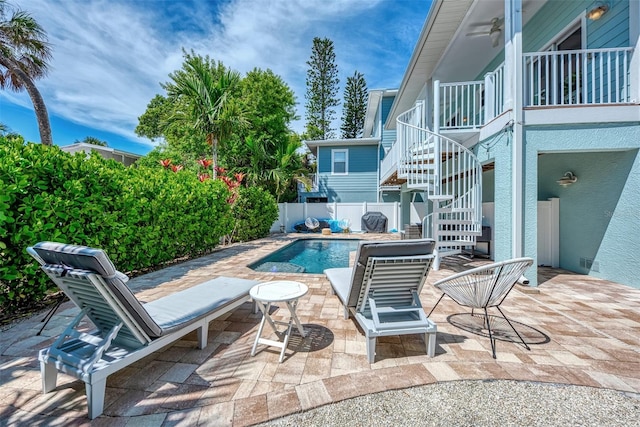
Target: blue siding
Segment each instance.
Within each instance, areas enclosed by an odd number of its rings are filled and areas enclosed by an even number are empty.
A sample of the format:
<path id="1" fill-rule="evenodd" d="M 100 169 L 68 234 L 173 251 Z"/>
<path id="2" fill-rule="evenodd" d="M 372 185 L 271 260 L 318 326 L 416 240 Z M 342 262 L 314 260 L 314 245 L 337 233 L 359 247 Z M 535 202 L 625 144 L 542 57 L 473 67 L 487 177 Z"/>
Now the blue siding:
<path id="1" fill-rule="evenodd" d="M 360 146 L 342 146 L 318 147 L 318 164 L 319 196 L 327 197 L 329 202 L 377 202 L 378 158 L 378 145 L 362 145 Z M 331 175 L 331 151 L 336 149 L 348 149 L 348 175 Z"/>

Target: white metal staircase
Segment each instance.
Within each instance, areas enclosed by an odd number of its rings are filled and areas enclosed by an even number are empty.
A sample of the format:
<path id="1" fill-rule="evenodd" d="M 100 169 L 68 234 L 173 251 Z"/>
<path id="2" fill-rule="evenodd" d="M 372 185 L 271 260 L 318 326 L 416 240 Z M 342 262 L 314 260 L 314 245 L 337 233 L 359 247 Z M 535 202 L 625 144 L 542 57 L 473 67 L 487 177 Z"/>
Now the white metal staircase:
<path id="1" fill-rule="evenodd" d="M 459 143 L 428 130 L 423 123 L 422 105 L 419 105 L 397 117 L 397 140 L 398 178 L 406 179 L 408 188 L 424 190 L 432 204 L 431 213 L 423 219 L 423 237 L 436 239 L 436 258 L 433 268 L 437 268 L 442 257 L 459 253 L 464 249 L 475 246 L 477 236 L 481 234 L 482 208 L 482 166 L 474 154 Z"/>

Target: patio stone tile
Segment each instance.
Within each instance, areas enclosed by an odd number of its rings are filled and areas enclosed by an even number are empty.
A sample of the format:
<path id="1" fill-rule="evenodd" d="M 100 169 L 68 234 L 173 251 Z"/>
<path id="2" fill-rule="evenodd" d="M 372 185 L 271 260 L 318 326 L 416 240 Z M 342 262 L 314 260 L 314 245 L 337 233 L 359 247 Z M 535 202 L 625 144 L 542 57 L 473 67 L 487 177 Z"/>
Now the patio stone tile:
<path id="1" fill-rule="evenodd" d="M 216 404 L 227 401 L 232 401 L 238 390 L 243 383 L 243 381 L 236 379 L 223 379 L 212 384 L 202 395 L 197 405 L 202 406 Z"/>
<path id="2" fill-rule="evenodd" d="M 332 363 L 330 358 L 309 357 L 306 362 L 304 368 L 300 382 L 305 383 L 320 380 L 327 378 L 331 376 L 331 367 Z"/>
<path id="3" fill-rule="evenodd" d="M 208 388 L 200 386 L 188 384 L 182 384 L 162 402 L 162 407 L 172 410 L 181 410 L 194 407 Z"/>
<path id="4" fill-rule="evenodd" d="M 442 362 L 434 362 L 432 363 L 424 363 L 425 368 L 429 371 L 436 381 L 447 381 L 458 380 L 462 378 L 457 373 L 448 363 Z"/>
<path id="5" fill-rule="evenodd" d="M 295 389 L 284 389 L 282 390 L 268 393 L 267 396 L 268 419 L 273 419 L 281 417 L 301 410 L 301 404 Z"/>
<path id="6" fill-rule="evenodd" d="M 268 420 L 269 415 L 266 395 L 262 395 L 253 397 L 236 400 L 234 410 L 233 426 L 246 426 L 261 422 Z"/>
<path id="7" fill-rule="evenodd" d="M 199 366 L 195 364 L 175 363 L 172 367 L 163 374 L 159 379 L 161 381 L 166 381 L 170 382 L 181 383 L 185 381 Z"/>
<path id="8" fill-rule="evenodd" d="M 322 380 L 310 383 L 302 384 L 295 387 L 295 390 L 299 398 L 301 409 L 304 410 L 317 407 L 332 402 L 331 398 Z"/>
<path id="9" fill-rule="evenodd" d="M 164 422 L 168 414 L 160 413 L 158 414 L 154 414 L 138 416 L 129 417 L 127 420 L 125 425 L 128 427 L 155 427 L 163 425 Z"/>
<path id="10" fill-rule="evenodd" d="M 588 375 L 600 384 L 601 387 L 606 388 L 631 392 L 635 391 L 631 385 L 622 380 L 619 376 L 608 373 L 588 370 L 585 370 L 586 374 Z"/>
<path id="11" fill-rule="evenodd" d="M 152 360 L 145 368 L 139 369 L 123 382 L 119 386 L 126 388 L 141 390 L 145 389 L 155 382 L 173 367 L 173 363 L 159 360 Z"/>
<path id="12" fill-rule="evenodd" d="M 200 418 L 201 408 L 192 408 L 190 409 L 186 409 L 181 411 L 177 411 L 168 413 L 161 427 L 182 426 L 189 427 L 193 426 L 197 424 Z"/>
<path id="13" fill-rule="evenodd" d="M 201 409 L 197 425 L 200 426 L 217 426 L 224 427 L 233 425 L 234 407 L 235 405 L 233 401 L 226 402 L 204 406 Z"/>
<path id="14" fill-rule="evenodd" d="M 289 360 L 285 360 L 283 363 L 279 364 L 273 377 L 273 381 L 294 384 L 299 384 L 306 365 L 305 361 L 293 358 Z"/>

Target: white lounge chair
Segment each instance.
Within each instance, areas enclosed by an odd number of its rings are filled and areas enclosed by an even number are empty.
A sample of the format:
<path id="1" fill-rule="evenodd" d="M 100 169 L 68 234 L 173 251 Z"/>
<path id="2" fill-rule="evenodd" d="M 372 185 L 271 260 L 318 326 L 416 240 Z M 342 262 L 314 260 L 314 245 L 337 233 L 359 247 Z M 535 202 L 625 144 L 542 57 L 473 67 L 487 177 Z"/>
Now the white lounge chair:
<path id="1" fill-rule="evenodd" d="M 250 299 L 248 290 L 258 282 L 236 278 L 220 277 L 190 288 L 142 305 L 126 285 L 127 276 L 117 271 L 103 250 L 51 242 L 41 242 L 26 250 L 40 263 L 41 267 L 56 284 L 82 310 L 51 347 L 40 350 L 39 356 L 44 394 L 56 388 L 57 370 L 85 381 L 89 416 L 92 420 L 103 412 L 106 381 L 108 376 L 175 341 L 192 331 L 197 330 L 199 349 L 207 345 L 208 324 L 214 319 L 234 309 Z M 90 334 L 81 332 L 76 329 L 85 315 L 98 329 Z"/>
<path id="2" fill-rule="evenodd" d="M 475 268 L 455 274 L 447 278 L 438 281 L 433 285 L 443 293 L 429 313 L 429 317 L 446 294 L 458 304 L 472 309 L 472 316 L 474 309 L 482 309 L 484 314 L 484 328 L 487 329 L 491 345 L 493 358 L 496 359 L 495 338 L 492 332 L 487 309 L 492 306 L 497 309 L 518 337 L 526 349 L 530 348 L 499 307 L 516 283 L 525 280 L 523 274 L 533 263 L 533 258 L 518 258 L 499 262 Z"/>
<path id="3" fill-rule="evenodd" d="M 350 311 L 365 333 L 367 340 L 367 355 L 369 363 L 374 363 L 376 341 L 377 337 L 407 334 L 424 334 L 427 353 L 432 358 L 435 352 L 436 326 L 426 315 L 420 301 L 419 296 L 433 261 L 434 240 L 405 240 L 403 241 L 371 242 L 361 242 L 357 249 L 354 267 L 328 269 L 324 271 L 331 284 L 333 290 L 343 305 L 345 319 L 349 318 Z"/>

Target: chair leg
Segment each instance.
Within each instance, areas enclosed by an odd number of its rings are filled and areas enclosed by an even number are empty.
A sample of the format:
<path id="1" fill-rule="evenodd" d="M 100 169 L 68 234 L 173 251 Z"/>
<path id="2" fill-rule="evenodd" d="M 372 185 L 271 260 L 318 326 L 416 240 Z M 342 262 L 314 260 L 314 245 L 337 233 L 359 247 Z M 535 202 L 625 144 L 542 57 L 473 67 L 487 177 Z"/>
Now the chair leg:
<path id="1" fill-rule="evenodd" d="M 432 313 L 443 298 L 446 295 L 443 293 L 431 310 L 428 314 L 427 317 L 430 317 Z"/>
<path id="2" fill-rule="evenodd" d="M 484 307 L 484 313 L 486 325 L 488 332 L 491 345 L 493 358 L 496 359 L 495 340 L 492 334 L 490 325 L 489 320 L 487 309 L 488 308 Z"/>
<path id="3" fill-rule="evenodd" d="M 104 407 L 104 402 L 106 386 L 106 378 L 95 382 L 93 384 L 85 383 L 87 399 L 88 401 L 88 411 L 90 419 L 94 419 L 102 414 Z"/>
<path id="4" fill-rule="evenodd" d="M 373 365 L 375 358 L 376 337 L 371 337 L 367 336 L 367 352 L 368 362 Z"/>
<path id="5" fill-rule="evenodd" d="M 48 393 L 56 388 L 57 376 L 57 370 L 54 364 L 50 364 L 44 361 L 40 361 L 40 368 L 41 372 L 42 384 L 43 393 Z"/>
<path id="6" fill-rule="evenodd" d="M 434 357 L 435 355 L 436 339 L 436 333 L 428 333 L 430 332 L 424 334 L 424 340 L 426 345 L 426 349 L 427 355 L 430 357 Z"/>
<path id="7" fill-rule="evenodd" d="M 522 337 L 515 328 L 512 324 L 507 317 L 497 305 L 496 307 L 503 317 L 507 322 L 512 329 L 516 334 L 526 349 L 530 351 L 530 348 L 526 343 Z"/>

